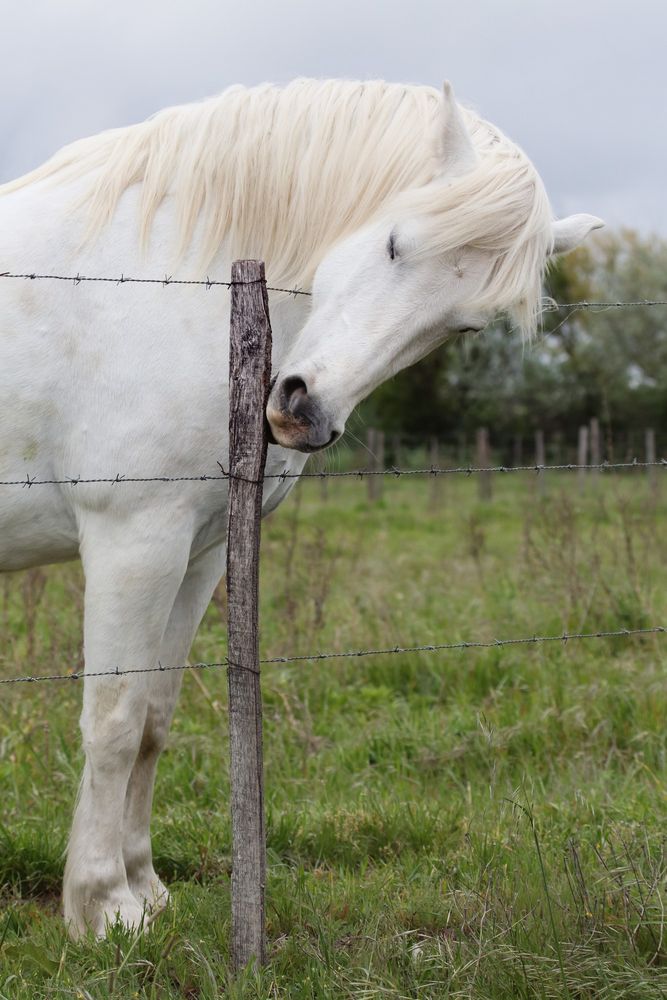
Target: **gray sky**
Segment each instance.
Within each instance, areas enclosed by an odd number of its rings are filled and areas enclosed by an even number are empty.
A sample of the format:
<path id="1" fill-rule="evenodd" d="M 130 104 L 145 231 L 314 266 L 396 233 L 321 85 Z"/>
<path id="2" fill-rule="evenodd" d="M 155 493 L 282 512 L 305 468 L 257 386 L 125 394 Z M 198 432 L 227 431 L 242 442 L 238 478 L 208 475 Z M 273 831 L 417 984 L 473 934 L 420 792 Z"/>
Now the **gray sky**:
<path id="1" fill-rule="evenodd" d="M 602 216 L 610 225 L 627 225 L 667 235 L 667 137 L 665 105 L 667 100 L 667 7 L 662 0 L 419 0 L 246 0 L 245 4 L 223 0 L 24 0 L 20 5 L 2 0 L 0 47 L 0 181 L 27 171 L 70 139 L 141 119 L 162 107 L 208 96 L 233 83 L 282 82 L 299 75 L 375 78 L 440 85 L 445 77 L 452 81 L 457 97 L 497 124 L 526 150 L 543 176 L 557 215 L 582 210 Z"/>

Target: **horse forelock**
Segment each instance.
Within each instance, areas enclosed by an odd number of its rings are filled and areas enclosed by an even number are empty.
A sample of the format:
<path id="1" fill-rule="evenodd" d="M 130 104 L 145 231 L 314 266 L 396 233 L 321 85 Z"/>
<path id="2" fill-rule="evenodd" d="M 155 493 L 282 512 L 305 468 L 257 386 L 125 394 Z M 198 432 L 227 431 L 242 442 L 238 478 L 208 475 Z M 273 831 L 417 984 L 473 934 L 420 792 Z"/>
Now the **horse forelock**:
<path id="1" fill-rule="evenodd" d="M 198 265 L 203 273 L 224 244 L 233 257 L 262 257 L 272 283 L 307 287 L 321 259 L 333 244 L 389 208 L 416 211 L 427 219 L 425 253 L 440 253 L 466 244 L 486 248 L 496 253 L 496 264 L 479 300 L 495 308 L 511 309 L 523 331 L 532 331 L 539 306 L 542 276 L 551 237 L 551 212 L 539 177 L 526 156 L 499 131 L 468 110 L 463 113 L 479 160 L 476 167 L 447 184 L 434 183 L 443 169 L 439 140 L 442 95 L 431 87 L 380 82 L 297 80 L 286 86 L 233 87 L 206 101 L 167 109 L 140 124 L 103 133 L 67 146 L 36 171 L 0 188 L 2 194 L 38 180 L 66 181 L 90 175 L 85 197 L 91 237 L 110 221 L 124 191 L 141 183 L 139 230 L 146 245 L 157 211 L 169 195 L 176 213 L 177 255 L 185 253 L 197 238 Z"/>

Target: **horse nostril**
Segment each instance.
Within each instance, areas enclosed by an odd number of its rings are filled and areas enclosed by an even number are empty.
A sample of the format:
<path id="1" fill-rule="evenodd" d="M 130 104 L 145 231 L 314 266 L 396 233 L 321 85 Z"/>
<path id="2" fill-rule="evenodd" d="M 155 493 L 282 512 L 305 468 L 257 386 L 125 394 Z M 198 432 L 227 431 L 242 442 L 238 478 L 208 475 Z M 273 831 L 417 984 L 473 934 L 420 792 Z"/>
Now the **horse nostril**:
<path id="1" fill-rule="evenodd" d="M 283 381 L 282 390 L 284 396 L 286 407 L 292 414 L 298 407 L 300 402 L 307 394 L 307 388 L 305 382 L 297 376 L 287 378 Z"/>

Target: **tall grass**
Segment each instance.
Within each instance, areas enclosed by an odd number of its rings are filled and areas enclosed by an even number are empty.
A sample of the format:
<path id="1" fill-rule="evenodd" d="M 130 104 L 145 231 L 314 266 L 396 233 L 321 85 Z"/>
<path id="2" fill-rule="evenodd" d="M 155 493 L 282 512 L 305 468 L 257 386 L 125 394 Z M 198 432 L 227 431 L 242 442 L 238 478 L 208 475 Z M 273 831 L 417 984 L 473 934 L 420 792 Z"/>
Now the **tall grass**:
<path id="1" fill-rule="evenodd" d="M 155 866 L 171 885 L 174 903 L 144 938 L 134 938 L 116 927 L 106 942 L 68 942 L 58 913 L 64 849 L 81 760 L 76 723 L 81 691 L 74 684 L 4 687 L 0 708 L 0 998 L 267 998 L 415 997 L 441 998 L 659 998 L 667 993 L 665 925 L 667 769 L 665 639 L 661 636 L 528 647 L 362 658 L 268 667 L 264 672 L 270 965 L 232 981 L 228 965 L 230 848 L 224 674 L 187 674 L 170 747 L 160 765 L 154 826 Z M 324 499 L 318 481 L 309 482 L 263 526 L 262 649 L 271 654 L 662 624 L 667 593 L 665 506 L 640 476 L 603 478 L 580 497 L 567 475 L 550 480 L 542 498 L 520 477 L 497 478 L 492 504 L 479 504 L 474 480 L 448 479 L 435 506 L 428 482 L 387 480 L 382 501 L 370 506 L 355 480 L 331 481 Z M 0 598 L 2 675 L 80 665 L 81 577 L 75 565 L 4 577 Z M 225 598 L 221 588 L 210 606 L 192 655 L 217 661 L 225 653 Z"/>

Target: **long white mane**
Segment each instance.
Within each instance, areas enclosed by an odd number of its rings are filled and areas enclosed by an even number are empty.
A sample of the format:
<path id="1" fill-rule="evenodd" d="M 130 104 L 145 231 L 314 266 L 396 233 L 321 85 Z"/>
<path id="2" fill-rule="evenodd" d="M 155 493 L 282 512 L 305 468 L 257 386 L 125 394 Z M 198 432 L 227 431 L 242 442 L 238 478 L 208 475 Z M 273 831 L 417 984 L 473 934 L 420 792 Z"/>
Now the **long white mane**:
<path id="1" fill-rule="evenodd" d="M 262 257 L 271 283 L 307 287 L 320 260 L 335 242 L 382 212 L 423 216 L 429 236 L 420 253 L 444 253 L 468 244 L 494 253 L 497 262 L 476 303 L 510 311 L 524 332 L 532 332 L 540 303 L 543 272 L 551 241 L 551 211 L 540 178 L 527 157 L 497 129 L 467 110 L 463 114 L 479 159 L 476 167 L 447 184 L 430 184 L 442 169 L 441 133 L 442 95 L 431 87 L 374 82 L 298 80 L 286 86 L 233 87 L 204 102 L 166 109 L 140 124 L 105 132 L 65 147 L 40 168 L 0 188 L 0 195 L 39 180 L 67 181 L 90 175 L 91 183 L 86 198 L 93 235 L 110 220 L 125 190 L 141 183 L 140 237 L 147 246 L 156 212 L 163 203 L 170 202 L 177 220 L 177 254 L 183 254 L 196 238 L 201 241 L 200 265 L 203 273 L 224 244 L 233 257 Z"/>

